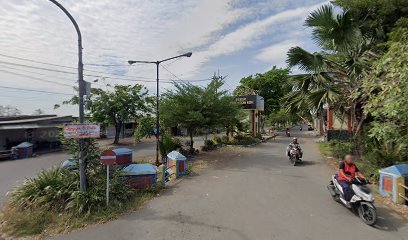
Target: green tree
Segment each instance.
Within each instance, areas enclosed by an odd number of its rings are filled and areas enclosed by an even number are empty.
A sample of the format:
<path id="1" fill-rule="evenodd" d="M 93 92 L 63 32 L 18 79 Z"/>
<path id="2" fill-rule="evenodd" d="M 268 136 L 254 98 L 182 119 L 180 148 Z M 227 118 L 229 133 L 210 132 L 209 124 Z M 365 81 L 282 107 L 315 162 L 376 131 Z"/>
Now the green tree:
<path id="1" fill-rule="evenodd" d="M 350 12 L 344 10 L 339 13 L 335 13 L 334 7 L 328 4 L 321 7 L 311 13 L 305 21 L 305 26 L 313 28 L 312 37 L 315 42 L 323 51 L 319 53 L 310 53 L 299 47 L 294 47 L 289 50 L 287 60 L 289 67 L 297 67 L 305 73 L 292 76 L 290 80 L 292 91 L 285 97 L 288 108 L 291 112 L 300 111 L 305 108 L 320 116 L 323 109 L 323 105 L 327 104 L 334 110 L 343 113 L 351 114 L 354 120 L 353 131 L 357 134 L 359 133 L 366 117 L 363 111 L 363 106 L 366 100 L 366 96 L 361 91 L 361 77 L 371 71 L 371 63 L 376 57 L 375 51 L 376 49 L 375 42 L 372 36 L 364 33 L 358 23 L 354 22 L 354 19 Z"/>
<path id="2" fill-rule="evenodd" d="M 399 28 L 390 35 L 390 40 L 387 44 L 390 49 L 375 64 L 375 70 L 363 80 L 363 90 L 368 93 L 369 100 L 365 106 L 364 111 L 373 118 L 369 131 L 369 135 L 375 142 L 384 147 L 383 151 L 393 152 L 395 157 L 394 161 L 408 161 L 408 71 L 407 67 L 408 59 L 408 28 Z"/>
<path id="3" fill-rule="evenodd" d="M 180 126 L 187 129 L 190 137 L 190 150 L 193 150 L 193 135 L 196 130 L 203 127 L 214 128 L 220 126 L 227 127 L 234 123 L 235 119 L 239 113 L 239 106 L 234 102 L 234 98 L 228 95 L 227 91 L 220 90 L 223 84 L 223 78 L 215 76 L 211 82 L 205 87 L 196 86 L 188 83 L 174 83 L 175 89 L 169 90 L 163 94 L 160 107 L 161 111 L 161 117 L 164 124 L 168 127 Z"/>
<path id="4" fill-rule="evenodd" d="M 132 119 L 136 119 L 142 116 L 146 113 L 150 112 L 151 103 L 151 99 L 147 96 L 148 92 L 142 85 L 136 84 L 132 86 L 128 85 L 115 85 L 113 91 L 108 91 L 98 88 L 92 89 L 92 93 L 88 100 L 89 103 L 91 116 L 94 121 L 101 123 L 105 125 L 114 124 L 115 128 L 115 135 L 114 144 L 118 143 L 121 130 L 124 123 Z"/>
<path id="5" fill-rule="evenodd" d="M 276 68 L 275 65 L 272 69 L 264 73 L 259 73 L 240 79 L 240 85 L 234 90 L 234 95 L 249 95 L 256 94 L 261 96 L 264 98 L 265 108 L 264 114 L 268 115 L 273 112 L 279 111 L 280 107 L 280 101 L 283 96 L 290 90 L 285 87 L 285 82 L 288 77 L 289 71 L 288 69 Z"/>
<path id="6" fill-rule="evenodd" d="M 147 137 L 150 138 L 153 132 L 153 130 L 155 127 L 155 118 L 149 115 L 142 117 L 138 120 L 138 124 L 134 134 L 135 141 L 138 142 L 143 138 Z"/>
<path id="7" fill-rule="evenodd" d="M 86 97 L 86 101 L 92 121 L 99 123 L 105 126 L 114 125 L 115 127 L 115 135 L 114 142 L 115 144 L 119 143 L 119 136 L 124 123 L 130 120 L 135 120 L 147 113 L 150 113 L 152 104 L 152 98 L 148 96 L 148 91 L 141 84 L 136 84 L 134 85 L 115 85 L 112 90 L 105 90 L 98 88 L 92 88 L 90 95 Z M 62 102 L 65 104 L 78 104 L 78 97 L 75 96 L 69 100 Z M 60 107 L 56 103 L 55 108 Z"/>

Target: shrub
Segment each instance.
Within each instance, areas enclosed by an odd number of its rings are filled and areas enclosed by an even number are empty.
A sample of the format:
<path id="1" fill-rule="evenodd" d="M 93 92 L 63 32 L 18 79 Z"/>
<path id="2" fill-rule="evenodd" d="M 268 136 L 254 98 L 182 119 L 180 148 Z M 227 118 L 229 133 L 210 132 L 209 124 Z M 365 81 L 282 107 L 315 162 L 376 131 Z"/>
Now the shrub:
<path id="1" fill-rule="evenodd" d="M 228 136 L 222 136 L 221 139 L 221 143 L 226 144 L 228 144 L 229 140 L 230 140 Z"/>
<path id="2" fill-rule="evenodd" d="M 332 155 L 339 160 L 345 159 L 344 158 L 345 156 L 349 154 L 352 154 L 354 149 L 352 143 L 347 142 L 343 142 L 332 141 L 328 142 L 329 146 L 330 146 Z"/>
<path id="3" fill-rule="evenodd" d="M 24 184 L 18 187 L 12 192 L 11 199 L 11 204 L 21 209 L 44 209 L 59 212 L 68 211 L 74 214 L 81 215 L 88 215 L 106 209 L 106 200 L 105 196 L 106 190 L 106 175 L 103 170 L 93 177 L 88 179 L 89 186 L 86 192 L 79 191 L 79 177 L 77 171 L 71 171 L 61 168 L 54 168 L 42 171 L 36 178 L 27 179 Z M 110 181 L 111 188 L 110 197 L 111 205 L 119 206 L 130 199 L 134 196 L 135 191 L 124 184 L 119 178 L 120 170 L 113 168 Z"/>
<path id="4" fill-rule="evenodd" d="M 221 137 L 215 134 L 213 134 L 212 139 L 216 144 L 221 144 L 222 142 L 222 141 Z"/>
<path id="5" fill-rule="evenodd" d="M 214 146 L 215 145 L 213 140 L 205 140 L 204 144 L 207 146 Z"/>
<path id="6" fill-rule="evenodd" d="M 262 140 L 263 140 L 263 138 L 261 133 L 257 133 L 256 136 L 257 139 Z"/>
<path id="7" fill-rule="evenodd" d="M 259 142 L 259 139 L 255 138 L 251 135 L 245 135 L 241 133 L 237 133 L 239 134 L 235 135 L 233 139 L 228 141 L 227 144 L 234 145 L 249 145 L 254 144 Z"/>
<path id="8" fill-rule="evenodd" d="M 204 144 L 205 145 L 201 147 L 201 150 L 204 151 L 210 151 L 215 149 L 216 147 L 216 146 L 213 140 L 205 140 Z"/>

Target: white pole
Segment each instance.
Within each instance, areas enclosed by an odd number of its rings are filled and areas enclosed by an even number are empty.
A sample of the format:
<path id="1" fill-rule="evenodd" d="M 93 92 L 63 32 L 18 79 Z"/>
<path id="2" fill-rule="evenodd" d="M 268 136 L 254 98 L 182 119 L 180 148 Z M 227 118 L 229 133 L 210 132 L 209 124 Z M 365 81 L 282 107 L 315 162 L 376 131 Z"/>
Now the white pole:
<path id="1" fill-rule="evenodd" d="M 167 157 L 168 156 L 164 157 L 163 170 L 163 175 L 162 179 L 163 178 L 162 180 L 163 186 L 164 188 L 166 183 L 166 178 L 167 162 Z"/>
<path id="2" fill-rule="evenodd" d="M 106 186 L 107 184 L 106 191 L 106 203 L 108 207 L 109 204 L 109 187 L 110 189 L 109 182 L 109 165 L 107 165 L 107 181 Z"/>

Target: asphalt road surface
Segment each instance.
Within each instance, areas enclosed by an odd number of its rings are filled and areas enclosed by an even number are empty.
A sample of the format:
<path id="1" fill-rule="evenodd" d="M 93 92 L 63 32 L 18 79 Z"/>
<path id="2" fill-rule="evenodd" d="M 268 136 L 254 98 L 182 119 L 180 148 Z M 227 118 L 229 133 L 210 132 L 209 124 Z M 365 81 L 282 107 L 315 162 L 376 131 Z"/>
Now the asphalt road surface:
<path id="1" fill-rule="evenodd" d="M 176 185 L 168 189 L 159 197 L 151 201 L 141 209 L 112 222 L 75 231 L 69 234 L 55 237 L 55 239 L 127 239 L 159 240 L 164 239 L 190 240 L 199 239 L 263 240 L 276 239 L 292 240 L 297 239 L 327 240 L 346 239 L 385 239 L 389 240 L 408 239 L 408 223 L 377 203 L 379 218 L 377 226 L 369 227 L 347 209 L 332 200 L 326 188 L 332 171 L 322 160 L 317 149 L 314 138 L 292 130 L 292 135 L 297 135 L 304 151 L 304 164 L 296 167 L 290 165 L 284 154 L 286 146 L 291 139 L 282 136 L 269 142 L 233 155 L 229 159 L 217 162 L 214 167 L 200 172 L 197 176 L 187 177 Z"/>

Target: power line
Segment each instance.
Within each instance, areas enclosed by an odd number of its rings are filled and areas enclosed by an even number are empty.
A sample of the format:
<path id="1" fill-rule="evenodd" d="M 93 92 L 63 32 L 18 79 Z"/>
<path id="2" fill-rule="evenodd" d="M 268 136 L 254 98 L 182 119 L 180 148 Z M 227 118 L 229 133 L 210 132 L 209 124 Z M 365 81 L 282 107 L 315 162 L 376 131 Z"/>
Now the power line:
<path id="1" fill-rule="evenodd" d="M 33 60 L 19 57 L 18 57 L 2 54 L 0 54 L 0 56 L 1 56 L 9 58 L 17 59 L 19 60 L 32 62 L 42 64 L 54 66 L 66 68 L 72 69 L 76 69 L 78 68 L 67 66 L 61 65 L 49 63 Z"/>
<path id="2" fill-rule="evenodd" d="M 6 68 L 8 70 L 10 69 L 19 71 L 27 73 L 35 74 L 43 76 L 53 77 L 53 78 L 56 76 L 50 76 L 52 75 L 36 72 L 23 69 L 15 68 L 8 66 L 4 66 L 0 65 L 0 67 Z M 62 77 L 58 76 L 58 79 L 63 79 L 68 80 L 72 82 L 76 82 L 77 80 L 75 79 Z"/>
<path id="3" fill-rule="evenodd" d="M 154 83 L 155 80 L 148 81 L 148 79 L 156 79 L 151 77 L 131 76 L 126 77 L 128 78 L 120 77 L 116 77 L 123 75 L 112 73 L 107 73 L 99 71 L 87 69 L 84 68 L 84 71 L 108 75 L 117 76 L 115 77 L 98 75 L 84 74 L 84 76 L 102 78 L 106 78 L 120 80 L 139 82 L 150 82 Z M 10 62 L 0 61 L 0 63 L 16 66 L 47 71 L 49 71 L 66 74 L 76 75 L 78 72 L 70 72 L 62 70 L 48 68 L 42 67 Z M 67 66 L 56 64 L 39 61 L 30 59 L 12 56 L 4 54 L 0 54 L 0 56 L 25 61 L 41 64 L 57 67 L 59 67 L 76 70 L 78 69 L 75 67 Z M 84 65 L 101 66 L 127 66 L 129 65 L 111 64 L 86 64 Z M 188 81 L 192 82 L 207 81 L 212 79 L 199 79 L 183 80 L 179 79 L 179 81 Z M 168 66 L 177 61 L 175 60 L 165 65 Z M 168 82 L 174 81 L 174 79 L 161 79 L 164 80 L 169 80 Z M 139 79 L 147 79 L 145 80 L 137 80 Z"/>
<path id="4" fill-rule="evenodd" d="M 169 73 L 179 80 L 181 80 L 181 79 L 169 70 L 163 65 L 159 65 Z"/>
<path id="5" fill-rule="evenodd" d="M 4 54 L 0 54 L 0 56 L 7 57 L 5 58 L 10 58 L 25 61 L 41 64 L 53 66 L 65 68 L 76 70 L 77 68 L 75 67 L 67 66 L 56 64 L 39 61 L 34 60 L 30 59 L 12 56 Z M 111 64 L 85 64 L 83 65 L 100 66 L 127 66 L 129 65 Z M 121 76 L 121 75 L 103 72 L 94 70 L 84 69 L 84 71 L 106 74 L 117 76 Z M 150 79 L 154 79 L 155 78 L 142 77 L 132 76 L 128 76 L 132 78 Z M 67 72 L 63 71 L 61 72 L 72 74 L 78 74 L 75 72 Z M 84 74 L 85 76 L 100 77 L 102 76 L 88 75 Z M 35 67 L 40 69 L 45 70 L 40 67 Z M 56 71 L 58 70 L 51 69 L 51 71 Z M 116 78 L 110 77 L 108 77 L 114 79 Z M 152 81 L 150 82 L 154 82 L 156 81 Z"/>
<path id="6" fill-rule="evenodd" d="M 37 81 L 47 82 L 49 83 L 63 86 L 74 87 L 73 85 L 66 84 L 53 81 L 49 80 L 41 79 L 36 77 L 30 76 L 23 74 L 13 72 L 5 70 L 0 69 L 0 73 L 1 72 L 5 73 L 19 76 L 31 79 Z"/>
<path id="7" fill-rule="evenodd" d="M 0 86 L 0 88 L 15 90 L 26 91 L 32 92 L 36 92 L 52 94 L 58 94 L 63 95 L 74 96 L 74 94 L 63 93 L 59 92 L 46 91 L 40 90 L 31 89 L 21 88 L 14 87 Z"/>
<path id="8" fill-rule="evenodd" d="M 105 67 L 120 66 L 130 66 L 127 64 L 83 64 L 86 66 L 100 66 Z"/>
<path id="9" fill-rule="evenodd" d="M 5 65 L 10 65 L 22 67 L 25 67 L 33 69 L 37 69 L 41 70 L 54 72 L 68 74 L 75 75 L 78 73 L 59 70 L 41 67 L 34 66 L 22 64 L 0 61 L 0 63 L 7 64 Z M 131 81 L 140 82 L 154 82 L 156 81 L 139 80 L 123 78 L 106 76 L 96 75 L 84 74 L 84 76 L 94 77 L 101 78 L 105 78 L 114 79 Z"/>

